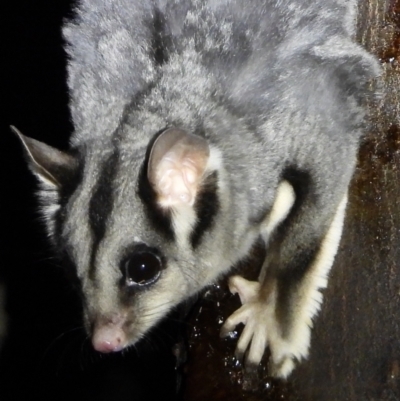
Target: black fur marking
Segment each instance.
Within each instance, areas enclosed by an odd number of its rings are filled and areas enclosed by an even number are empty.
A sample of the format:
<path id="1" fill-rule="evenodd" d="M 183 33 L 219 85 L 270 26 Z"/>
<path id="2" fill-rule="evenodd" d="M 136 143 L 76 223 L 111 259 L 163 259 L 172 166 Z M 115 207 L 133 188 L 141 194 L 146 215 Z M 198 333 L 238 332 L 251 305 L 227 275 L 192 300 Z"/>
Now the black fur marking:
<path id="1" fill-rule="evenodd" d="M 148 218 L 155 230 L 163 234 L 167 240 L 172 241 L 175 239 L 175 235 L 172 224 L 171 215 L 171 211 L 160 207 L 157 200 L 157 194 L 148 180 L 147 171 L 149 159 L 152 147 L 155 141 L 161 133 L 165 131 L 164 129 L 156 134 L 149 144 L 147 149 L 146 156 L 139 175 L 138 184 L 138 195 L 143 202 L 146 212 Z"/>
<path id="2" fill-rule="evenodd" d="M 117 170 L 119 157 L 119 153 L 117 149 L 116 148 L 106 160 L 102 166 L 99 178 L 94 188 L 93 194 L 89 203 L 89 222 L 94 238 L 92 249 L 89 271 L 89 276 L 93 278 L 95 270 L 95 260 L 98 248 L 105 234 L 108 219 L 111 213 L 113 205 L 113 183 Z"/>
<path id="3" fill-rule="evenodd" d="M 304 274 L 315 256 L 319 245 L 317 238 L 313 244 L 317 244 L 317 248 L 313 246 L 309 249 L 301 249 L 302 242 L 297 240 L 298 243 L 296 251 L 296 256 L 293 260 L 285 261 L 281 260 L 280 247 L 286 236 L 289 235 L 300 216 L 305 203 L 316 203 L 317 197 L 312 188 L 312 179 L 310 174 L 306 171 L 302 171 L 295 168 L 290 167 L 285 169 L 282 176 L 282 180 L 287 180 L 292 186 L 295 193 L 295 202 L 283 224 L 279 225 L 274 234 L 272 243 L 268 253 L 271 255 L 272 259 L 276 259 L 279 265 L 285 263 L 278 271 L 279 280 L 287 281 L 289 280 L 296 281 L 300 279 Z"/>
<path id="4" fill-rule="evenodd" d="M 313 196 L 312 189 L 312 180 L 311 176 L 309 172 L 300 170 L 294 167 L 287 167 L 283 172 L 282 176 L 282 180 L 288 181 L 292 186 L 295 193 L 295 202 L 288 216 L 288 220 L 289 219 L 293 218 L 298 212 L 300 208 L 304 203 L 307 197 L 313 202 L 317 200 L 315 195 L 314 198 L 315 199 L 309 198 Z"/>
<path id="5" fill-rule="evenodd" d="M 219 210 L 220 206 L 217 190 L 218 186 L 218 173 L 215 171 L 207 177 L 202 185 L 195 202 L 194 207 L 197 218 L 197 222 L 190 236 L 190 242 L 194 250 L 199 245 L 205 232 L 211 228 L 214 222 L 214 219 Z"/>
<path id="6" fill-rule="evenodd" d="M 320 243 L 317 239 L 314 244 L 308 248 L 302 250 L 296 254 L 296 258 L 285 265 L 284 269 L 278 273 L 279 283 L 281 288 L 279 288 L 279 293 L 282 294 L 285 292 L 290 292 L 290 289 L 294 284 L 299 282 L 307 271 L 309 267 L 315 259 L 319 251 L 320 247 Z"/>
<path id="7" fill-rule="evenodd" d="M 291 167 L 284 170 L 282 177 L 283 180 L 287 180 L 293 187 L 295 194 L 295 202 L 284 223 L 277 227 L 276 233 L 274 234 L 272 246 L 268 250 L 269 257 L 272 263 L 269 265 L 272 275 L 276 275 L 278 288 L 277 311 L 277 316 L 282 326 L 284 336 L 290 332 L 289 324 L 291 320 L 290 312 L 291 308 L 291 296 L 296 286 L 303 278 L 315 259 L 319 251 L 322 238 L 317 237 L 313 238 L 310 237 L 303 241 L 298 238 L 293 238 L 296 243 L 296 247 L 290 253 L 295 253 L 287 260 L 288 254 L 284 259 L 280 247 L 285 238 L 293 229 L 304 212 L 303 208 L 316 203 L 318 201 L 318 197 L 313 188 L 312 176 L 309 172 Z"/>
<path id="8" fill-rule="evenodd" d="M 277 317 L 281 325 L 283 338 L 287 337 L 290 333 L 292 318 L 291 314 L 293 302 L 291 295 L 296 293 L 296 286 L 301 284 L 301 281 L 313 262 L 316 258 L 319 251 L 321 242 L 316 239 L 314 244 L 308 248 L 303 250 L 297 254 L 294 260 L 293 260 L 280 271 L 278 273 L 278 279 L 277 283 L 278 287 L 277 307 L 276 311 Z"/>
<path id="9" fill-rule="evenodd" d="M 169 35 L 166 34 L 165 23 L 165 18 L 159 10 L 155 10 L 154 15 L 153 26 L 153 30 L 152 47 L 155 64 L 160 66 L 168 62 L 167 45 L 170 41 Z"/>
<path id="10" fill-rule="evenodd" d="M 312 189 L 312 179 L 309 172 L 300 170 L 293 167 L 287 167 L 283 172 L 281 180 L 286 180 L 291 184 L 295 193 L 295 201 L 284 223 L 278 226 L 274 235 L 274 241 L 275 239 L 279 244 L 292 228 L 305 202 L 313 203 L 317 201 L 317 196 Z"/>

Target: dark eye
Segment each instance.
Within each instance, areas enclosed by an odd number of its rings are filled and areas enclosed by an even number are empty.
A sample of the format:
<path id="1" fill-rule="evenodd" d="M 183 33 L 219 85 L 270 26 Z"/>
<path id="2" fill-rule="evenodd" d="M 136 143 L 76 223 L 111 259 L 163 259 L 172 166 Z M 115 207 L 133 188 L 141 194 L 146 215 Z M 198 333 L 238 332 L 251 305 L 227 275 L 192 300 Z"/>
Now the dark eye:
<path id="1" fill-rule="evenodd" d="M 126 261 L 124 266 L 125 270 L 125 282 L 127 286 L 138 285 L 143 285 L 150 284 L 156 280 L 159 276 L 162 269 L 162 263 L 159 257 L 153 253 L 149 252 L 141 252 L 133 255 L 128 259 Z"/>

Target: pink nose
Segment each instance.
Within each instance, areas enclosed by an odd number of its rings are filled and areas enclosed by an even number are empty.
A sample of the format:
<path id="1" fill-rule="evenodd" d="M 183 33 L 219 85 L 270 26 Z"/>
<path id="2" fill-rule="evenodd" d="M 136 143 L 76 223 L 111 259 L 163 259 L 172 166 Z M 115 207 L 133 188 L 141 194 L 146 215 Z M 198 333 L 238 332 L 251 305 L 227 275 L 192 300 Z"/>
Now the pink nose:
<path id="1" fill-rule="evenodd" d="M 92 338 L 92 342 L 94 349 L 100 352 L 104 353 L 108 353 L 121 351 L 124 347 L 124 346 L 120 337 L 111 338 L 103 338 L 100 336 L 95 336 Z"/>
<path id="2" fill-rule="evenodd" d="M 92 337 L 92 342 L 94 349 L 100 352 L 104 353 L 117 352 L 122 350 L 127 344 L 126 336 L 122 328 L 123 322 L 124 324 L 124 319 L 116 319 L 105 321 L 101 319 L 95 323 L 94 331 Z"/>

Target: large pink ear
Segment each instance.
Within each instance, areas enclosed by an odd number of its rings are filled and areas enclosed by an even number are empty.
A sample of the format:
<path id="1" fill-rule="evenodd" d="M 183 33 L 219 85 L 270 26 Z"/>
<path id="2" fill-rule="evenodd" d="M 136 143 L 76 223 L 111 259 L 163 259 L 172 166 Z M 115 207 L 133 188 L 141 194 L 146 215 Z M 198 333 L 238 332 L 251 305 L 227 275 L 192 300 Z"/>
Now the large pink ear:
<path id="1" fill-rule="evenodd" d="M 205 139 L 188 133 L 183 130 L 175 128 L 170 128 L 163 132 L 156 140 L 151 150 L 148 167 L 148 178 L 155 191 L 158 196 L 158 200 L 161 206 L 166 207 L 184 205 L 193 205 L 206 167 L 210 152 L 208 143 Z"/>

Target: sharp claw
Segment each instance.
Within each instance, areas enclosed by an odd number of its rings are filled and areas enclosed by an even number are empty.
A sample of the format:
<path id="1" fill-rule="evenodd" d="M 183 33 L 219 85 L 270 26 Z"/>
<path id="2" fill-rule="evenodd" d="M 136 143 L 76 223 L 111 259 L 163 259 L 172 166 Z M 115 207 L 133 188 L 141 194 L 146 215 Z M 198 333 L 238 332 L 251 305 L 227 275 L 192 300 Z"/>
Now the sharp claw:
<path id="1" fill-rule="evenodd" d="M 229 284 L 228 286 L 229 290 L 230 291 L 232 295 L 236 295 L 238 292 L 237 288 L 235 288 L 237 287 Z"/>
<path id="2" fill-rule="evenodd" d="M 247 303 L 256 298 L 259 291 L 259 282 L 249 281 L 240 276 L 234 276 L 230 278 L 228 283 L 230 292 L 233 294 L 239 294 L 242 304 Z"/>
<path id="3" fill-rule="evenodd" d="M 246 280 L 240 276 L 233 276 L 229 278 L 228 282 L 228 286 L 231 293 L 234 294 L 240 293 L 241 286 L 242 287 L 243 287 L 243 283 L 247 281 L 248 280 Z"/>

